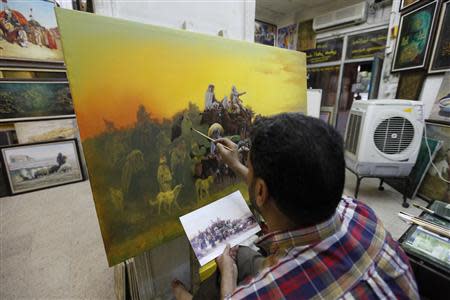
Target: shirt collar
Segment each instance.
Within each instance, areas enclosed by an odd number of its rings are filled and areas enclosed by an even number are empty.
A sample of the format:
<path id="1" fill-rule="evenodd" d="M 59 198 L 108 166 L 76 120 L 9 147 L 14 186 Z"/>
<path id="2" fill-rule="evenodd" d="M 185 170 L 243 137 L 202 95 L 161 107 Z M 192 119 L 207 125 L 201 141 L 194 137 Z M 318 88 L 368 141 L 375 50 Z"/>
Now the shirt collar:
<path id="1" fill-rule="evenodd" d="M 323 222 L 313 226 L 300 228 L 295 230 L 285 231 L 278 231 L 269 233 L 259 238 L 256 242 L 257 246 L 261 247 L 268 255 L 274 254 L 274 253 L 294 247 L 310 245 L 317 243 L 337 232 L 341 226 L 341 220 L 339 214 L 336 212 L 331 218 Z"/>

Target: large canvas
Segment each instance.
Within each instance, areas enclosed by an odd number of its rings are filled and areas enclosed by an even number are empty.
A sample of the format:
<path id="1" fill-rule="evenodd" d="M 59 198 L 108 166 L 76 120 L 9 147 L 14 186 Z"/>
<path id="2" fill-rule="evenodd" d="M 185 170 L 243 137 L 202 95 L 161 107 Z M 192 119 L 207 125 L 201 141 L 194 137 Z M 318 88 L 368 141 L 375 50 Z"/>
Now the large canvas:
<path id="1" fill-rule="evenodd" d="M 58 142 L 38 144 L 21 145 L 8 147 L 1 150 L 6 171 L 9 180 L 11 192 L 15 194 L 79 181 L 83 179 L 76 142 L 75 140 L 67 140 Z"/>
<path id="2" fill-rule="evenodd" d="M 437 2 L 434 1 L 416 9 L 401 16 L 400 22 L 399 33 L 395 50 L 392 71 L 400 71 L 421 68 L 426 68 L 427 57 L 429 50 L 429 46 L 432 34 L 435 15 L 437 8 Z"/>
<path id="3" fill-rule="evenodd" d="M 245 197 L 247 188 L 217 156 L 214 145 L 190 128 L 196 129 L 213 138 L 228 136 L 243 149 L 247 148 L 250 123 L 255 116 L 272 114 L 289 111 L 306 112 L 306 76 L 305 55 L 296 51 L 288 51 L 273 47 L 147 25 L 111 18 L 57 9 L 57 15 L 64 47 L 69 80 L 96 207 L 109 264 L 113 265 L 182 234 L 178 217 L 240 189 Z"/>
<path id="4" fill-rule="evenodd" d="M 36 82 L 32 81 L 28 82 L 20 81 L 4 81 L 0 83 L 0 121 L 7 121 L 33 119 L 44 119 L 68 116 L 74 116 L 74 111 L 69 86 L 67 82 Z"/>
<path id="5" fill-rule="evenodd" d="M 0 57 L 6 59 L 63 62 L 63 55 L 61 46 L 60 35 L 57 26 L 54 10 L 55 4 L 53 1 L 41 0 L 23 1 L 25 0 L 2 0 L 0 4 Z"/>
<path id="6" fill-rule="evenodd" d="M 447 72 L 444 76 L 438 93 L 429 118 L 431 121 L 442 122 L 440 123 L 450 124 L 450 72 Z"/>
<path id="7" fill-rule="evenodd" d="M 425 177 L 419 189 L 418 194 L 423 197 L 429 200 L 438 200 L 446 202 L 450 202 L 450 185 L 439 177 L 441 177 L 447 181 L 450 181 L 450 126 L 432 123 L 426 123 L 426 129 L 427 137 L 433 139 L 441 141 L 443 143 L 441 148 L 433 161 L 436 167 L 437 168 L 431 167 Z"/>

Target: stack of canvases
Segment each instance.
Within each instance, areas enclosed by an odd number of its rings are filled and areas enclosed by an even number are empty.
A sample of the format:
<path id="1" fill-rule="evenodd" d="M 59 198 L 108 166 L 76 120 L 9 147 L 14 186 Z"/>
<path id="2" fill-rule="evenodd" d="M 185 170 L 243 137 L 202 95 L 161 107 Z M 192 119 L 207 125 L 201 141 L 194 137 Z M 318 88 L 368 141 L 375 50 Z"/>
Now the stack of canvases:
<path id="1" fill-rule="evenodd" d="M 0 2 L 0 136 L 1 158 L 0 196 L 22 193 L 83 180 L 83 169 L 78 144 L 78 131 L 71 96 L 63 62 L 62 46 L 54 12 L 55 3 L 48 1 L 31 1 L 9 0 Z"/>
<path id="2" fill-rule="evenodd" d="M 438 93 L 429 118 L 426 122 L 425 134 L 422 143 L 417 161 L 409 177 L 410 183 L 405 194 L 411 198 L 418 195 L 428 200 L 438 200 L 450 202 L 450 153 L 450 18 L 450 0 L 436 1 L 403 0 L 400 6 L 400 23 L 396 49 L 394 55 L 392 71 L 400 73 L 400 79 L 396 98 L 418 100 L 426 74 L 444 74 L 442 83 Z M 389 179 L 388 183 L 403 193 L 404 188 L 396 182 Z"/>

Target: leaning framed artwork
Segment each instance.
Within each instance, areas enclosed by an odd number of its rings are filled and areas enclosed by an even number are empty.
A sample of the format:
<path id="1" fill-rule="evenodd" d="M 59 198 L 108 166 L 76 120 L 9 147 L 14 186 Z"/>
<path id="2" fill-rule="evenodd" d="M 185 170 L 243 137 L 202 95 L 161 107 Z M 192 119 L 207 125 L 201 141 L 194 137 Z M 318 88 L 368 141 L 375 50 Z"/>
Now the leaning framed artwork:
<path id="1" fill-rule="evenodd" d="M 399 30 L 399 34 L 397 38 L 397 42 L 394 54 L 392 72 L 409 70 L 414 69 L 426 68 L 430 43 L 434 25 L 434 20 L 438 6 L 437 1 L 433 1 L 415 9 L 401 16 Z"/>
<path id="2" fill-rule="evenodd" d="M 447 1 L 442 4 L 441 13 L 438 25 L 437 32 L 433 49 L 429 71 L 429 73 L 437 73 L 441 72 L 450 71 L 450 1 Z"/>
<path id="3" fill-rule="evenodd" d="M 0 55 L 2 59 L 52 62 L 63 63 L 63 55 L 59 31 L 57 26 L 56 17 L 54 12 L 55 2 L 48 0 L 35 0 L 31 1 L 15 0 L 2 0 L 0 14 L 0 31 L 1 35 L 0 44 Z"/>
<path id="4" fill-rule="evenodd" d="M 423 198 L 429 200 L 438 200 L 450 203 L 450 186 L 448 183 L 441 179 L 441 177 L 447 181 L 450 181 L 450 126 L 448 125 L 426 122 L 426 134 L 427 138 L 437 140 L 442 142 L 442 146 L 436 155 L 433 161 L 436 167 L 437 168 L 431 167 L 427 173 L 418 191 L 418 195 Z"/>
<path id="5" fill-rule="evenodd" d="M 179 217 L 238 190 L 247 198 L 248 194 L 246 186 L 218 157 L 213 143 L 198 133 L 203 133 L 211 138 L 228 137 L 237 143 L 241 149 L 248 149 L 251 120 L 257 115 L 270 115 L 283 112 L 306 112 L 306 57 L 304 53 L 216 37 L 61 9 L 57 9 L 58 23 L 60 27 L 71 90 L 98 218 L 109 264 L 114 265 L 180 236 L 183 232 Z M 283 90 L 283 101 L 273 101 L 279 98 L 279 92 Z M 123 57 L 124 51 L 135 54 Z M 260 86 L 271 86 L 266 91 Z"/>
<path id="6" fill-rule="evenodd" d="M 77 123 L 75 118 L 70 118 L 68 119 L 64 119 L 46 120 L 40 121 L 18 122 L 15 123 L 14 126 L 18 141 L 20 144 L 35 143 L 40 142 L 60 140 L 71 139 L 76 138 L 78 135 Z"/>
<path id="7" fill-rule="evenodd" d="M 83 176 L 76 139 L 62 141 L 34 144 L 30 144 L 11 146 L 5 147 L 1 149 L 3 163 L 8 180 L 11 193 L 16 194 L 57 186 L 70 183 L 82 181 Z"/>
<path id="8" fill-rule="evenodd" d="M 0 81 L 0 118 L 1 122 L 7 122 L 34 119 L 47 119 L 74 116 L 74 111 L 68 82 L 62 82 L 58 81 L 54 82 L 18 81 Z"/>

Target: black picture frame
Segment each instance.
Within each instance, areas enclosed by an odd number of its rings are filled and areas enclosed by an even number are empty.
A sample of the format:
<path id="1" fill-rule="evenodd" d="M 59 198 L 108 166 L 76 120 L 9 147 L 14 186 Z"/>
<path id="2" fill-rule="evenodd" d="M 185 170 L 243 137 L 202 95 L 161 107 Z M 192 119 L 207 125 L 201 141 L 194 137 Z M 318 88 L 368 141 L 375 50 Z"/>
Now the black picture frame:
<path id="1" fill-rule="evenodd" d="M 417 69 L 427 69 L 428 58 L 430 50 L 430 46 L 435 27 L 435 21 L 439 5 L 437 0 L 429 2 L 406 13 L 402 14 L 400 18 L 399 33 L 398 35 L 393 58 L 391 72 L 396 72 Z M 432 14 L 429 21 L 429 25 L 426 29 L 426 32 L 422 32 L 419 28 L 414 31 L 413 27 L 409 24 L 403 25 L 406 23 L 414 23 L 414 17 L 417 17 L 421 13 L 427 11 Z M 401 61 L 403 55 L 403 59 L 410 58 L 412 60 L 405 62 Z M 425 41 L 420 41 L 421 37 L 425 34 L 426 36 Z M 421 50 L 415 54 L 414 51 L 420 46 Z M 421 45 L 422 42 L 426 44 Z"/>
<path id="2" fill-rule="evenodd" d="M 445 53 L 442 51 L 439 56 L 439 51 L 445 48 L 449 51 L 450 45 L 450 1 L 448 0 L 442 2 L 435 38 L 432 51 L 428 73 L 432 74 L 437 73 L 441 73 L 445 72 L 450 71 L 450 53 Z"/>
<path id="3" fill-rule="evenodd" d="M 77 139 L 67 139 L 65 140 L 44 142 L 5 146 L 0 148 L 1 156 L 1 164 L 4 177 L 9 185 L 9 195 L 17 195 L 32 192 L 64 185 L 80 182 L 85 180 L 86 178 L 84 171 L 80 154 L 80 150 L 78 144 Z M 22 148 L 36 146 L 36 147 L 45 145 L 58 144 L 62 144 L 65 143 L 69 143 L 73 146 L 74 150 L 74 156 L 75 156 L 79 172 L 79 178 L 62 182 L 58 182 L 50 184 L 44 186 L 27 188 L 20 190 L 14 188 L 13 185 L 10 173 L 10 171 L 5 152 L 9 149 L 18 148 Z M 40 179 L 38 178 L 31 178 L 30 181 L 33 180 Z M 52 174 L 47 174 L 48 177 Z"/>
<path id="4" fill-rule="evenodd" d="M 397 89 L 396 95 L 396 99 L 415 100 L 419 99 L 426 76 L 426 70 L 415 70 L 413 71 L 408 71 L 400 73 L 400 77 L 399 82 Z"/>

